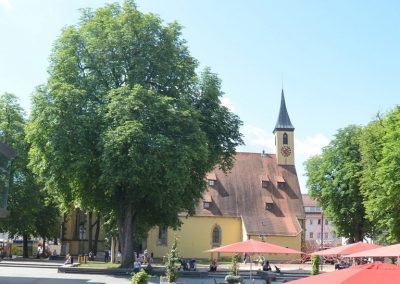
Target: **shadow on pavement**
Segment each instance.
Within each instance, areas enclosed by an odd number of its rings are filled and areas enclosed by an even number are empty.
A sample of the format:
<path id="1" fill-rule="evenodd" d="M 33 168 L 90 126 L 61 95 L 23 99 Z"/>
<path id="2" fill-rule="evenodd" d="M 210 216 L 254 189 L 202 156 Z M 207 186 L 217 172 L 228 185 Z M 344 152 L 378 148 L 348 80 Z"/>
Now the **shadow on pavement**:
<path id="1" fill-rule="evenodd" d="M 89 279 L 69 279 L 47 278 L 43 278 L 21 277 L 10 277 L 0 276 L 0 283 L 3 284 L 89 284 L 87 283 L 94 284 L 105 284 L 105 282 L 93 282 Z"/>

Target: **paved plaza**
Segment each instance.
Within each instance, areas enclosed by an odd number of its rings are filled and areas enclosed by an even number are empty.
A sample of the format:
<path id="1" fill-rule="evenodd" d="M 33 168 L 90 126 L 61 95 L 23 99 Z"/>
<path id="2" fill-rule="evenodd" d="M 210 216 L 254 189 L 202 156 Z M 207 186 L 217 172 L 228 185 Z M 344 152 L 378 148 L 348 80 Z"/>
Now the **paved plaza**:
<path id="1" fill-rule="evenodd" d="M 0 261 L 0 283 L 3 284 L 90 284 L 126 284 L 130 283 L 129 276 L 117 276 L 94 274 L 59 273 L 57 268 L 61 265 L 60 263 L 29 261 L 18 262 L 12 261 Z M 214 284 L 215 280 L 219 283 L 223 282 L 223 276 L 199 278 L 178 278 L 179 284 Z M 306 272 L 311 270 L 310 264 L 278 264 L 283 271 L 292 272 Z M 149 283 L 154 284 L 159 284 L 159 277 L 151 277 Z M 240 269 L 248 271 L 251 265 L 240 263 Z M 323 271 L 333 271 L 333 265 L 323 265 Z M 255 274 L 259 267 L 252 265 L 252 272 Z M 256 279 L 254 283 L 259 284 L 266 283 L 260 279 Z M 200 266 L 199 271 L 207 271 L 207 266 Z M 244 276 L 245 283 L 250 283 L 249 276 Z M 229 265 L 222 265 L 221 270 L 227 270 Z M 276 284 L 281 282 L 272 282 Z"/>

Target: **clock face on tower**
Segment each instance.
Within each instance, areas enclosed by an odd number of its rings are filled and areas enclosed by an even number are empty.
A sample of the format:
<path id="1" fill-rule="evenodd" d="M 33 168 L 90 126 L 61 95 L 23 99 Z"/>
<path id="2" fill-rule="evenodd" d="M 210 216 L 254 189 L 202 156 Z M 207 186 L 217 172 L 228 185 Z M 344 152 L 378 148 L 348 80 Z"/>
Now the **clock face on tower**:
<path id="1" fill-rule="evenodd" d="M 281 152 L 284 157 L 287 157 L 291 155 L 291 148 L 288 146 L 284 146 L 281 148 Z"/>

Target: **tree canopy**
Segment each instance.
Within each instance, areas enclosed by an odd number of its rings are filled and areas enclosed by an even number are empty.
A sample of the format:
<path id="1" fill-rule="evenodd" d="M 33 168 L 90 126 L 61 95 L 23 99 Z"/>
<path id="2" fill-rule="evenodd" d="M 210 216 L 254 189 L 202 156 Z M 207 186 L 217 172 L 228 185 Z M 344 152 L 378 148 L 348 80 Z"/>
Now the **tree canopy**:
<path id="1" fill-rule="evenodd" d="M 383 238 L 389 242 L 400 242 L 400 212 L 398 208 L 400 192 L 400 180 L 398 175 L 400 168 L 400 132 L 399 128 L 400 124 L 400 108 L 396 107 L 384 116 L 373 121 L 364 129 L 363 160 L 366 170 L 364 174 L 362 190 L 366 201 L 364 201 L 369 219 L 377 224 L 380 233 L 383 233 Z"/>
<path id="2" fill-rule="evenodd" d="M 360 143 L 361 127 L 355 126 L 350 126 L 339 130 L 328 146 L 324 148 L 321 155 L 313 157 L 306 162 L 307 186 L 312 197 L 316 198 L 323 208 L 328 218 L 332 221 L 339 236 L 347 237 L 351 242 L 362 241 L 364 237 L 371 232 L 370 222 L 367 220 L 363 203 L 363 197 L 360 190 L 362 170 L 360 147 Z"/>
<path id="3" fill-rule="evenodd" d="M 25 139 L 25 126 L 26 122 L 22 108 L 21 108 L 15 95 L 7 93 L 0 96 L 0 140 L 6 143 L 17 153 L 12 163 L 11 170 L 11 181 L 10 190 L 8 198 L 8 208 L 10 215 L 6 218 L 0 220 L 0 231 L 7 232 L 12 236 L 22 236 L 26 239 L 31 236 L 54 237 L 58 236 L 59 223 L 57 222 L 59 214 L 58 208 L 50 196 L 43 191 L 28 166 L 28 155 L 29 145 Z M 26 246 L 24 256 L 27 257 Z"/>
<path id="4" fill-rule="evenodd" d="M 146 230 L 152 226 L 161 224 L 175 227 L 179 225 L 178 212 L 192 213 L 205 188 L 205 175 L 217 164 L 226 171 L 232 166 L 235 148 L 243 142 L 239 130 L 242 121 L 221 104 L 220 99 L 223 94 L 219 77 L 207 68 L 199 76 L 196 72 L 198 62 L 190 55 L 185 41 L 181 36 L 181 26 L 175 22 L 165 25 L 157 15 L 140 13 L 132 1 L 127 1 L 122 5 L 110 4 L 96 10 L 84 10 L 80 23 L 65 28 L 57 40 L 51 57 L 48 82 L 37 89 L 34 96 L 28 135 L 32 148 L 30 153 L 32 167 L 41 178 L 47 189 L 59 197 L 67 208 L 73 204 L 82 208 L 113 216 L 117 222 L 122 252 L 122 266 L 129 267 L 132 261 L 132 240 L 135 230 Z"/>

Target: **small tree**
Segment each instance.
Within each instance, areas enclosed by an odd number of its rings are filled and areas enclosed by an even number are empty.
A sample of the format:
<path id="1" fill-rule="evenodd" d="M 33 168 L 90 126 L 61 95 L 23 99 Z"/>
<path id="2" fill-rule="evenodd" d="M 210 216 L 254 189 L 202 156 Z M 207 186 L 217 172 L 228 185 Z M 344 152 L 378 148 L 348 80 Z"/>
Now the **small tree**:
<path id="1" fill-rule="evenodd" d="M 232 257 L 232 259 L 229 275 L 236 276 L 240 275 L 239 274 L 239 269 L 238 262 L 239 256 L 240 255 L 236 254 Z"/>
<path id="2" fill-rule="evenodd" d="M 225 281 L 229 283 L 241 283 L 242 280 L 239 274 L 239 267 L 238 262 L 239 256 L 240 255 L 236 254 L 232 257 L 231 267 L 230 268 L 229 274 L 225 277 Z"/>
<path id="3" fill-rule="evenodd" d="M 171 283 L 175 282 L 177 278 L 177 273 L 176 264 L 178 260 L 177 242 L 177 238 L 176 237 L 170 251 L 167 256 L 166 275 L 168 282 Z"/>
<path id="4" fill-rule="evenodd" d="M 312 265 L 312 274 L 315 275 L 319 274 L 319 267 L 320 257 L 317 255 L 313 255 L 311 259 Z"/>
<path id="5" fill-rule="evenodd" d="M 147 284 L 148 282 L 149 275 L 142 269 L 140 271 L 136 273 L 132 273 L 131 282 L 133 284 Z"/>

